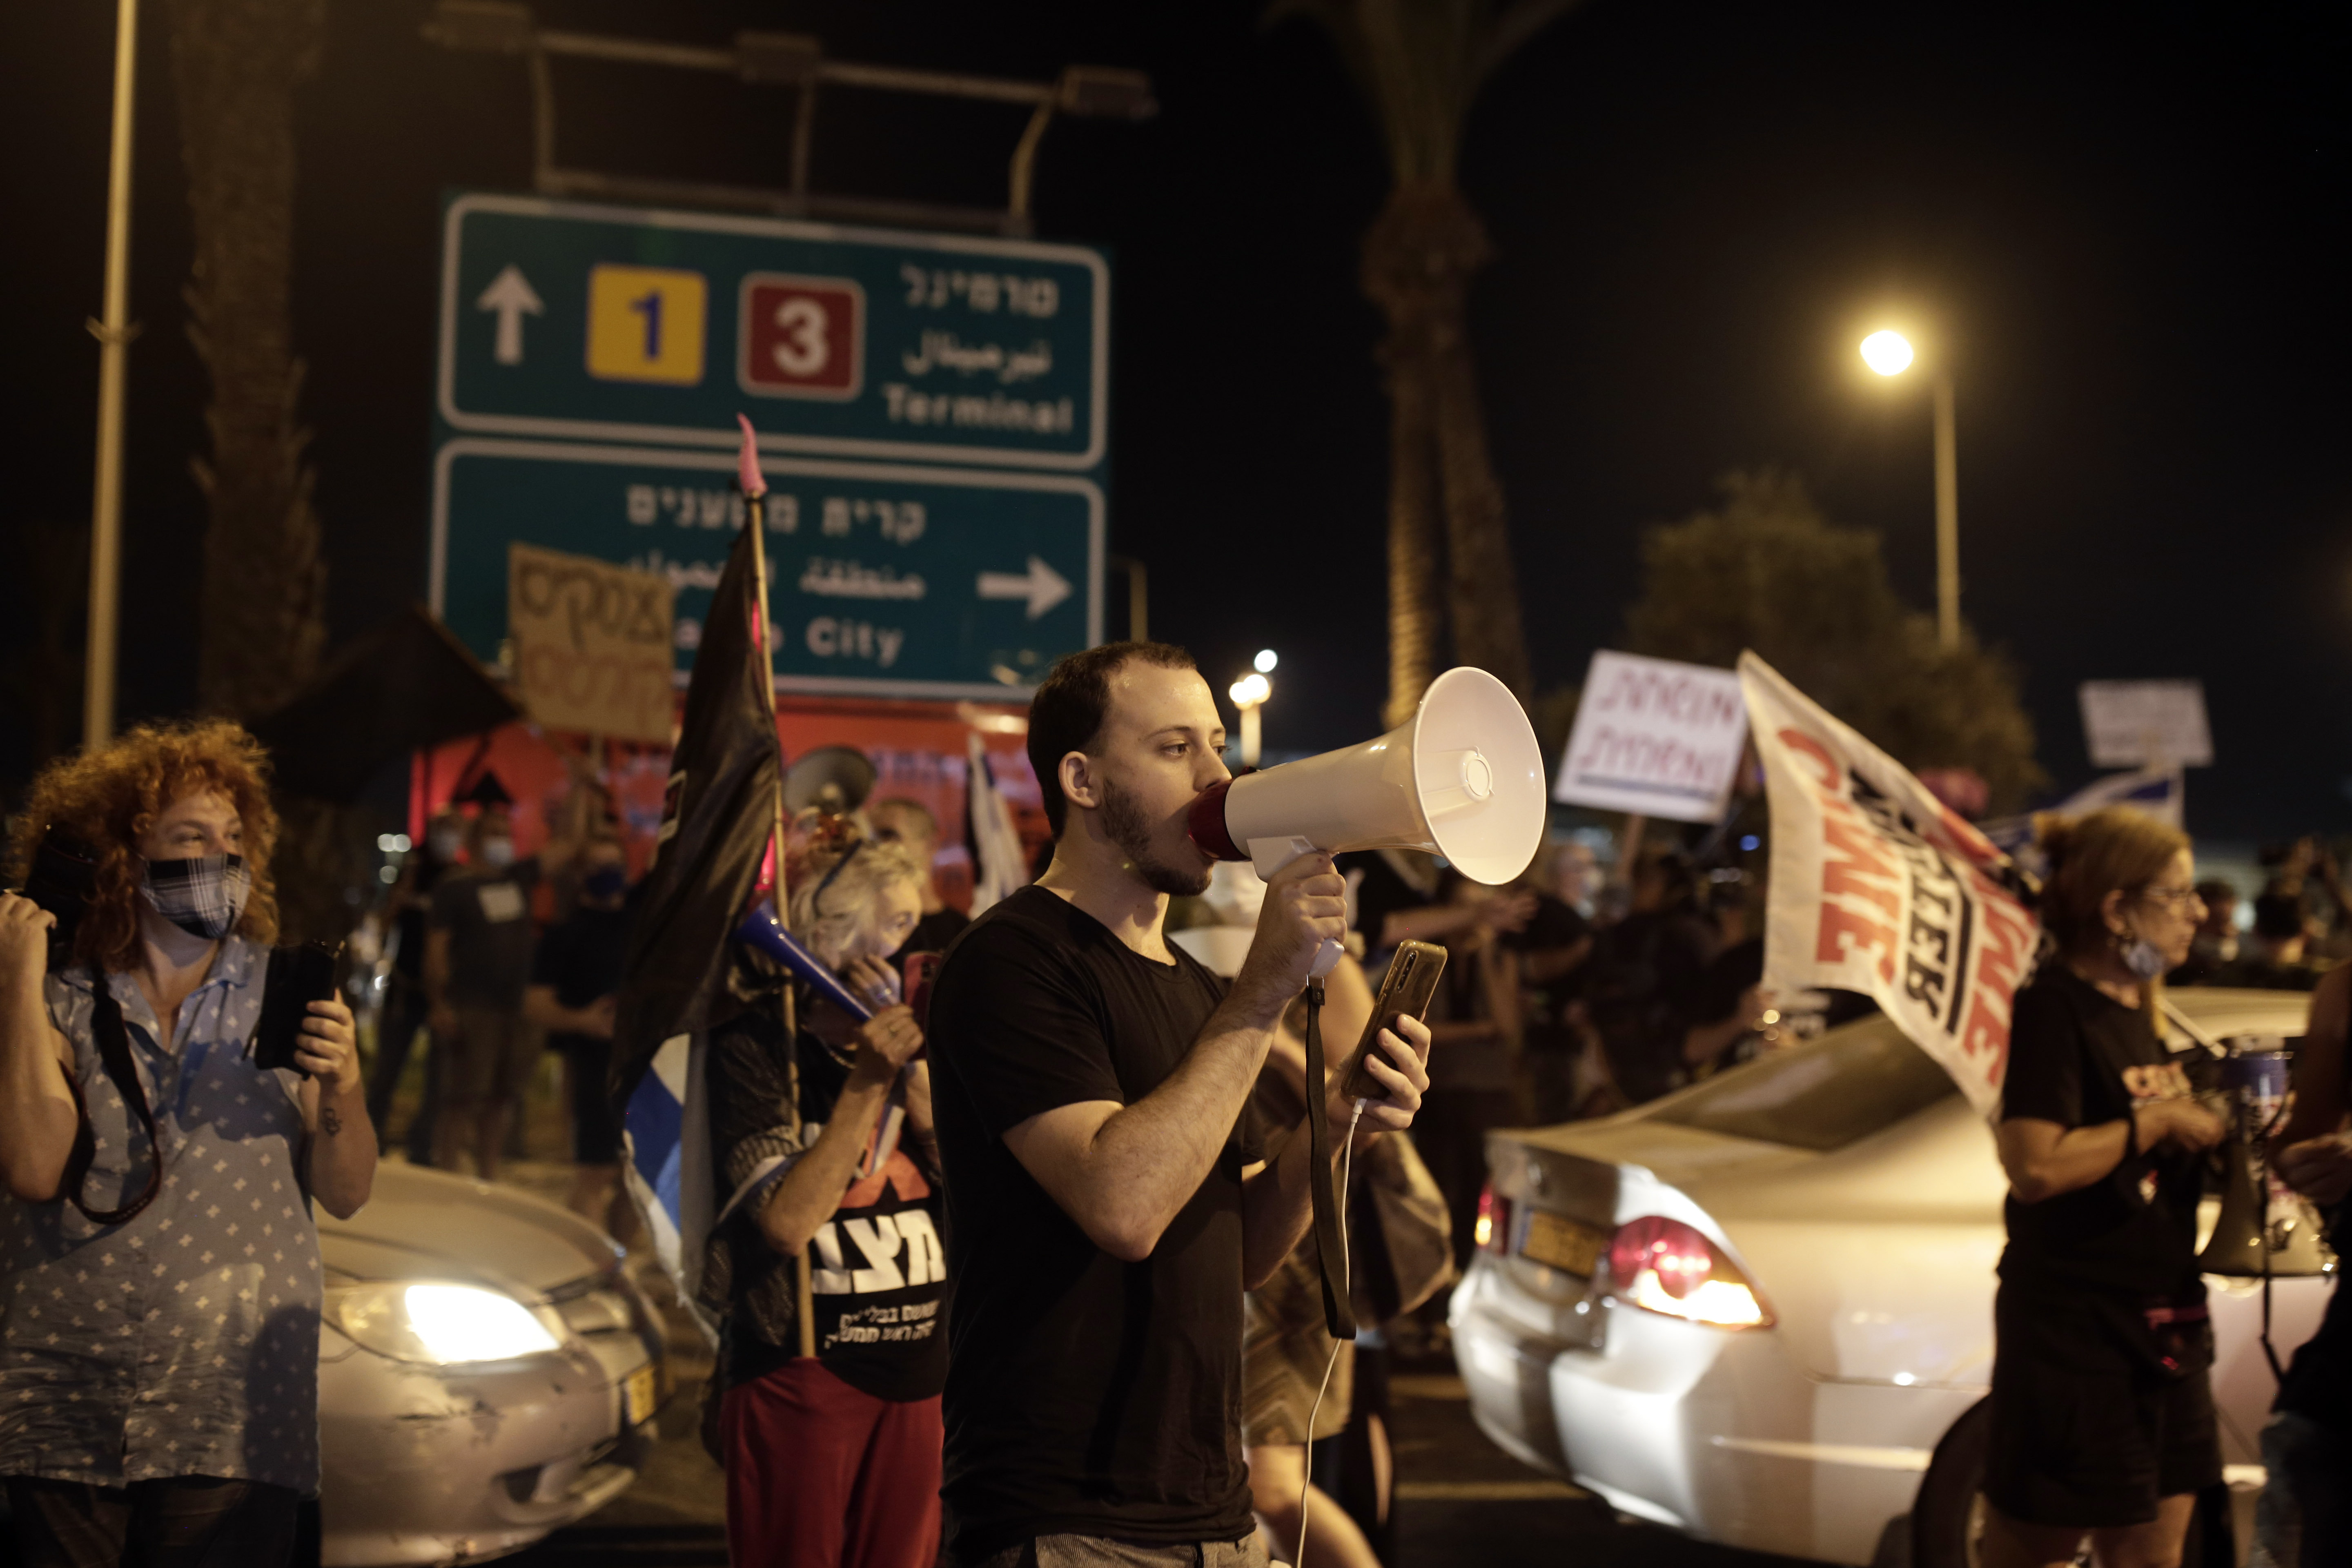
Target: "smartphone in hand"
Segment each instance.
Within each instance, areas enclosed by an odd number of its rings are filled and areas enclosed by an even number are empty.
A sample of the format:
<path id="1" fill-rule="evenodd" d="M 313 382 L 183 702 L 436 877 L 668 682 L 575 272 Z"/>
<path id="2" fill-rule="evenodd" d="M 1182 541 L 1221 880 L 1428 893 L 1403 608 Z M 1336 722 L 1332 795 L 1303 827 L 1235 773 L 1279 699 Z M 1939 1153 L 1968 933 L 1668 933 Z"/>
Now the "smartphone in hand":
<path id="1" fill-rule="evenodd" d="M 309 1076 L 294 1056 L 310 1002 L 331 1000 L 336 994 L 335 979 L 342 948 L 314 942 L 292 948 L 278 948 L 272 952 L 264 988 L 264 1003 L 253 1047 L 255 1065 L 265 1069 L 286 1068 Z"/>
<path id="2" fill-rule="evenodd" d="M 1366 1059 L 1376 1049 L 1380 1031 L 1393 1027 L 1401 1017 L 1421 1018 L 1428 1008 L 1448 957 L 1444 947 L 1425 942 L 1408 941 L 1400 944 L 1383 978 L 1375 1007 L 1361 1037 L 1346 1059 L 1341 1075 L 1341 1095 L 1349 1100 L 1382 1099 L 1388 1091 L 1367 1069 Z"/>

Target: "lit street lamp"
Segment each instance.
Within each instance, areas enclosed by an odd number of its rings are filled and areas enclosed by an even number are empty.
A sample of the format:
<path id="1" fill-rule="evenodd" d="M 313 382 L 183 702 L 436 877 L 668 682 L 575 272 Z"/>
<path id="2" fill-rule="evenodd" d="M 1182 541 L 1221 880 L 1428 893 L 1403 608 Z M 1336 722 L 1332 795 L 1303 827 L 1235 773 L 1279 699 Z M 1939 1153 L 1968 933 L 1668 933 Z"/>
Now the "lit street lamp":
<path id="1" fill-rule="evenodd" d="M 1959 646 L 1958 568 L 1956 440 L 1953 381 L 1948 370 L 1938 367 L 1933 377 L 1937 519 L 1937 598 L 1939 646 L 1948 653 Z M 1859 348 L 1865 363 L 1879 375 L 1890 377 L 1905 373 L 1916 360 L 1912 344 L 1898 332 L 1880 330 L 1865 338 Z"/>
<path id="2" fill-rule="evenodd" d="M 1275 661 L 1271 649 L 1259 653 L 1256 672 L 1245 675 L 1230 687 L 1229 695 L 1241 714 L 1241 761 L 1244 766 L 1254 767 L 1259 763 L 1262 748 L 1261 710 L 1271 695 L 1271 683 L 1265 671 L 1272 668 Z"/>

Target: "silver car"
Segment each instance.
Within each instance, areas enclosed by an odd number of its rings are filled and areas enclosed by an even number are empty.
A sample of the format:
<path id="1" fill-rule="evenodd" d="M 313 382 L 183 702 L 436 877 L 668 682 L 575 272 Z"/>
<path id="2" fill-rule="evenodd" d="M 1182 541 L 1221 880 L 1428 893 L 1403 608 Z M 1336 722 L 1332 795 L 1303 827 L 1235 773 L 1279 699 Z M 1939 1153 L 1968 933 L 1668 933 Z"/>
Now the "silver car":
<path id="1" fill-rule="evenodd" d="M 1491 1134 L 1476 1255 L 1450 1307 L 1456 1358 L 1481 1428 L 1525 1463 L 1570 1477 L 1626 1513 L 1727 1545 L 1853 1564 L 1958 1565 L 1975 1561 L 2004 1180 L 1988 1128 L 1937 1067 L 1882 1017 L 1873 1016 L 1610 1119 Z M 2259 1345 L 2261 1286 L 2209 1278 L 2219 1354 L 2213 1376 L 2242 1541 L 2262 1476 L 2257 1439 L 2273 1388 Z M 2209 1035 L 2301 1035 L 2307 997 L 2289 993 L 2184 989 L 2170 997 Z M 2330 1279 L 2276 1280 L 2273 1340 L 2283 1359 L 2315 1329 Z"/>
<path id="2" fill-rule="evenodd" d="M 516 1190 L 389 1162 L 378 1168 L 372 1201 L 350 1222 L 319 1215 L 326 1288 L 319 1356 L 324 1568 L 470 1562 L 518 1550 L 604 1506 L 630 1485 L 646 1458 L 657 1410 L 668 1393 L 661 1321 L 604 1234 L 567 1210 Z"/>

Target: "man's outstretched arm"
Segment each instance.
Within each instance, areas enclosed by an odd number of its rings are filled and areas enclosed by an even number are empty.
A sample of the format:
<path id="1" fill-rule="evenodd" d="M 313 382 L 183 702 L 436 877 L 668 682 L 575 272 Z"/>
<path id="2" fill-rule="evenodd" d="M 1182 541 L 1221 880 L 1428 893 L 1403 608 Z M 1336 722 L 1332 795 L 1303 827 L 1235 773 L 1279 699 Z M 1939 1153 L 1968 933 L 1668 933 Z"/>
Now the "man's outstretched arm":
<path id="1" fill-rule="evenodd" d="M 1074 1102 L 1032 1116 L 1004 1131 L 1004 1145 L 1097 1247 L 1126 1262 L 1144 1259 L 1213 1167 L 1251 1091 L 1285 1005 L 1302 989 L 1322 942 L 1345 938 L 1344 886 L 1327 855 L 1304 857 L 1271 879 L 1248 960 L 1229 993 L 1170 1078 L 1132 1105 L 1106 1100 Z"/>

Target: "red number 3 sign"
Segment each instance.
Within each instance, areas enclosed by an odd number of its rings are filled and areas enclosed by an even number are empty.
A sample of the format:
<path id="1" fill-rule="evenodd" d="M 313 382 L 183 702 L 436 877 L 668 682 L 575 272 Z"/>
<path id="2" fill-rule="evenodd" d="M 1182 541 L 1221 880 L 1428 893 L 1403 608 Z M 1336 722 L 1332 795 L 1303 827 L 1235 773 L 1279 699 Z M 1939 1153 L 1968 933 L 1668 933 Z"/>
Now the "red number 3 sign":
<path id="1" fill-rule="evenodd" d="M 757 272 L 744 278 L 740 291 L 739 382 L 745 392 L 764 395 L 842 400 L 853 399 L 862 391 L 864 291 L 855 280 Z"/>

